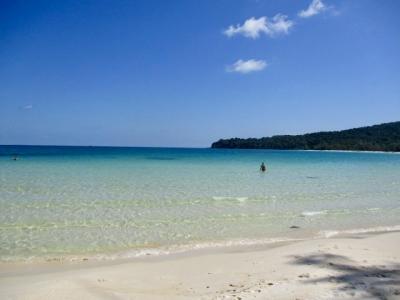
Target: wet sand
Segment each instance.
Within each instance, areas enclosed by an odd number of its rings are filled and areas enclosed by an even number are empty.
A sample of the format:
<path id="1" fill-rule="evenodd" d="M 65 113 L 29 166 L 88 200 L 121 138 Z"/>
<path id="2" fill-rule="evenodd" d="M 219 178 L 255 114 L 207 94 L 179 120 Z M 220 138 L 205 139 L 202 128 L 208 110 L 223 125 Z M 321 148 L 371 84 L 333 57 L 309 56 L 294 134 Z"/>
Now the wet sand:
<path id="1" fill-rule="evenodd" d="M 17 266 L 6 264 L 0 265 L 0 299 L 186 299 L 381 299 L 400 299 L 400 232 L 356 234 L 326 239 L 316 239 L 276 245 L 268 248 L 259 247 L 227 249 L 214 252 L 196 252 L 160 258 L 148 257 L 140 259 L 107 263 L 84 261 L 80 263 L 70 264 L 55 262 L 44 264 L 28 264 Z"/>

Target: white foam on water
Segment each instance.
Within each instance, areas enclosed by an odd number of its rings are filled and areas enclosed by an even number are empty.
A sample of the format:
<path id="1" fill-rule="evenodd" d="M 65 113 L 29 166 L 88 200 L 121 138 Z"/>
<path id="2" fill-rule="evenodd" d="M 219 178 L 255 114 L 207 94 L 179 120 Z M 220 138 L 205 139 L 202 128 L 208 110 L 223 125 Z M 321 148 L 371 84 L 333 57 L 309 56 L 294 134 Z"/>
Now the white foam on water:
<path id="1" fill-rule="evenodd" d="M 393 226 L 381 226 L 369 228 L 363 228 L 347 230 L 328 230 L 320 231 L 318 236 L 328 238 L 339 235 L 340 234 L 359 234 L 368 233 L 381 232 L 385 232 L 400 231 L 400 225 L 397 225 Z"/>
<path id="2" fill-rule="evenodd" d="M 211 242 L 202 242 L 183 245 L 179 245 L 157 248 L 151 248 L 130 250 L 111 254 L 101 254 L 91 255 L 80 257 L 63 258 L 62 260 L 76 261 L 80 261 L 84 258 L 84 260 L 114 260 L 136 258 L 140 258 L 148 256 L 165 256 L 184 253 L 192 251 L 219 249 L 234 247 L 259 246 L 283 242 L 291 242 L 304 240 L 305 239 L 285 238 L 279 238 L 253 239 L 244 239 L 232 240 L 217 242 L 219 241 Z"/>
<path id="3" fill-rule="evenodd" d="M 246 202 L 248 199 L 248 197 L 236 197 L 236 200 L 240 202 Z"/>
<path id="4" fill-rule="evenodd" d="M 331 238 L 343 234 L 358 234 L 380 232 L 387 232 L 400 231 L 400 225 L 393 226 L 383 226 L 368 228 L 362 228 L 346 230 L 326 230 L 320 231 L 315 235 L 307 238 L 294 238 L 282 237 L 258 239 L 238 239 L 222 241 L 200 242 L 181 245 L 177 245 L 165 246 L 157 248 L 151 248 L 133 249 L 119 252 L 81 255 L 69 255 L 54 257 L 39 257 L 31 256 L 24 259 L 22 261 L 30 263 L 30 262 L 41 261 L 65 261 L 76 262 L 88 260 L 95 261 L 104 261 L 126 259 L 136 258 L 165 256 L 184 253 L 192 251 L 209 250 L 237 247 L 256 246 L 260 246 L 285 242 L 292 242 L 324 238 Z M 9 257 L 8 259 L 3 257 L 2 262 L 15 262 L 15 258 Z"/>
<path id="5" fill-rule="evenodd" d="M 111 254 L 96 255 L 91 257 L 90 259 L 99 260 L 113 260 L 120 259 L 139 258 L 147 256 L 165 256 L 173 254 L 177 254 L 199 250 L 231 248 L 232 247 L 260 246 L 277 243 L 303 241 L 309 239 L 330 238 L 342 234 L 356 234 L 380 232 L 385 232 L 400 231 L 400 225 L 395 225 L 393 226 L 383 226 L 368 228 L 362 228 L 347 230 L 329 230 L 319 231 L 317 235 L 309 238 L 292 238 L 282 237 L 259 239 L 241 239 L 222 241 L 192 243 L 184 245 L 180 245 L 158 248 L 152 248 L 136 250 L 132 250 Z"/>
<path id="6" fill-rule="evenodd" d="M 238 197 L 222 196 L 213 196 L 212 199 L 216 201 L 231 200 L 235 200 L 240 202 L 244 202 L 248 200 L 248 197 Z"/>
<path id="7" fill-rule="evenodd" d="M 371 211 L 377 211 L 382 209 L 380 208 L 369 208 L 366 210 Z"/>
<path id="8" fill-rule="evenodd" d="M 212 199 L 216 201 L 225 200 L 230 199 L 227 197 L 217 196 L 213 196 Z"/>
<path id="9" fill-rule="evenodd" d="M 330 238 L 339 234 L 340 233 L 339 231 L 331 230 L 323 230 L 325 231 L 320 231 L 319 234 L 321 237 L 327 238 Z"/>
<path id="10" fill-rule="evenodd" d="M 327 209 L 322 211 L 305 211 L 301 213 L 301 216 L 306 217 L 310 217 L 320 215 L 324 215 L 328 213 Z"/>

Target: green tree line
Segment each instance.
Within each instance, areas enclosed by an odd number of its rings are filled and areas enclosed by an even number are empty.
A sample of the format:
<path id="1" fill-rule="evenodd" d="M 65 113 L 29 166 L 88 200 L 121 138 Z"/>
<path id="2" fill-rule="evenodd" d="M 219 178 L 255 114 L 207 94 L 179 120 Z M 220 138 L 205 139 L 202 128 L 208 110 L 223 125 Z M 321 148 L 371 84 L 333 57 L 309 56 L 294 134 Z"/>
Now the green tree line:
<path id="1" fill-rule="evenodd" d="M 344 150 L 367 151 L 387 151 L 400 152 L 400 121 L 339 131 L 323 132 L 319 132 L 300 135 L 279 135 L 270 137 L 256 138 L 250 138 L 244 139 L 240 138 L 222 139 L 212 144 L 212 148 L 230 148 L 253 149 L 309 150 Z"/>

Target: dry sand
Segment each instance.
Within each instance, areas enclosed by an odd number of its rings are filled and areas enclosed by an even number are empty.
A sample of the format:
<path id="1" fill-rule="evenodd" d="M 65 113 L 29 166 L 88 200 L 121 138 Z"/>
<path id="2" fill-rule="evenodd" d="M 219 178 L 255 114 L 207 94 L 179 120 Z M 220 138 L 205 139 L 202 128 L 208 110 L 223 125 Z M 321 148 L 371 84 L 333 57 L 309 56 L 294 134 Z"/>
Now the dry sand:
<path id="1" fill-rule="evenodd" d="M 289 244 L 280 244 L 267 248 L 226 249 L 212 253 L 194 253 L 164 258 L 145 258 L 109 264 L 88 262 L 73 265 L 57 262 L 41 265 L 12 266 L 8 264 L 0 265 L 0 299 L 173 299 L 400 299 L 400 232 L 354 235 L 344 237 L 303 241 Z"/>

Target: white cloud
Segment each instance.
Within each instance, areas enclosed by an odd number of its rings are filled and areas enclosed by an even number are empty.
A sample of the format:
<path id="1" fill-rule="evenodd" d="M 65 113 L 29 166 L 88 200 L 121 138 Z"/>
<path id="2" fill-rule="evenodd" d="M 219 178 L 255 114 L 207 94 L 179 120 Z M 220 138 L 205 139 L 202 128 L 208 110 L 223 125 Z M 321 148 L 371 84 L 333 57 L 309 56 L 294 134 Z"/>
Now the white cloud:
<path id="1" fill-rule="evenodd" d="M 256 19 L 253 17 L 245 21 L 243 25 L 229 26 L 229 28 L 223 32 L 229 37 L 233 36 L 237 34 L 241 34 L 245 36 L 245 37 L 254 38 L 252 39 L 258 38 L 261 32 L 266 32 L 267 28 L 266 25 L 266 17 L 261 17 L 258 19 Z"/>
<path id="2" fill-rule="evenodd" d="M 269 30 L 268 34 L 271 36 L 274 36 L 278 34 L 288 34 L 290 29 L 294 24 L 294 22 L 290 20 L 289 21 L 287 16 L 282 14 L 278 14 L 273 17 L 272 22 L 269 22 L 267 27 Z"/>
<path id="3" fill-rule="evenodd" d="M 316 15 L 326 10 L 327 8 L 327 6 L 321 1 L 323 0 L 312 0 L 312 1 L 306 10 L 301 10 L 298 14 L 298 16 L 304 18 L 308 18 L 312 16 Z"/>
<path id="4" fill-rule="evenodd" d="M 29 104 L 29 105 L 22 106 L 21 108 L 25 110 L 29 110 L 33 108 L 33 105 Z"/>
<path id="5" fill-rule="evenodd" d="M 294 25 L 293 21 L 289 20 L 287 16 L 282 14 L 277 14 L 270 20 L 264 16 L 257 19 L 253 17 L 245 21 L 243 25 L 237 24 L 236 26 L 230 25 L 223 33 L 229 37 L 240 34 L 246 37 L 255 39 L 259 37 L 261 33 L 263 33 L 271 37 L 273 37 L 279 34 L 288 34 L 290 28 Z"/>
<path id="6" fill-rule="evenodd" d="M 227 67 L 227 71 L 230 72 L 236 72 L 244 74 L 250 73 L 251 72 L 260 71 L 266 68 L 268 66 L 267 65 L 266 61 L 262 60 L 256 60 L 252 59 L 245 61 L 240 59 L 233 64 Z"/>

